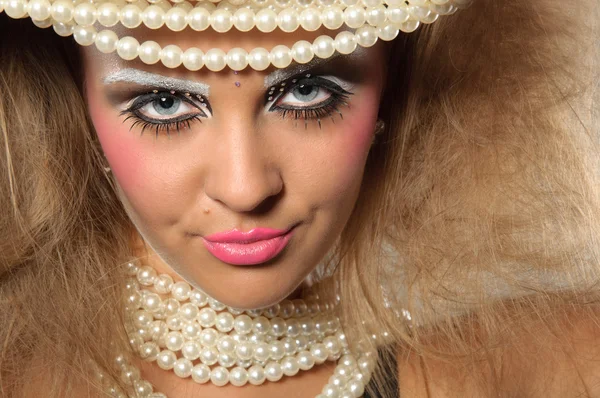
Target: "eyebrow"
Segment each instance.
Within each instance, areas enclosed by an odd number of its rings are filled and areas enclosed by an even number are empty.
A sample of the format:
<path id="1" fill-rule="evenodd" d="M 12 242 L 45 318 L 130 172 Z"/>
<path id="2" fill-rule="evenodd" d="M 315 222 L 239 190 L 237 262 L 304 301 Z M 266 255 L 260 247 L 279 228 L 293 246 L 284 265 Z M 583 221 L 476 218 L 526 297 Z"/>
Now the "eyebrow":
<path id="1" fill-rule="evenodd" d="M 315 57 L 309 62 L 304 64 L 299 64 L 294 61 L 290 66 L 283 69 L 277 69 L 265 77 L 264 82 L 265 88 L 269 88 L 278 84 L 295 76 L 311 70 L 331 62 L 337 58 L 350 59 L 360 58 L 364 57 L 366 52 L 362 47 L 358 47 L 355 51 L 350 54 L 342 54 L 337 52 L 329 58 L 323 59 Z"/>
<path id="2" fill-rule="evenodd" d="M 209 91 L 209 85 L 200 82 L 181 79 L 166 76 L 132 68 L 128 68 L 119 70 L 108 75 L 103 78 L 103 84 L 108 85 L 121 82 L 137 84 L 138 85 L 175 91 L 185 93 L 187 92 L 208 97 Z"/>

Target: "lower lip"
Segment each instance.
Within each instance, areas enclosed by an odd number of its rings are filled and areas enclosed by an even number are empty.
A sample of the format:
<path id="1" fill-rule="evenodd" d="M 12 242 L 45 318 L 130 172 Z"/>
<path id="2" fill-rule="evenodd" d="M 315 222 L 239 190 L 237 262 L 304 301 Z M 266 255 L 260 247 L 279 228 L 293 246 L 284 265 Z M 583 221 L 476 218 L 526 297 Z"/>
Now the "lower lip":
<path id="1" fill-rule="evenodd" d="M 287 245 L 293 233 L 293 229 L 285 234 L 271 239 L 258 241 L 251 243 L 223 243 L 211 242 L 203 239 L 204 245 L 211 254 L 223 262 L 234 265 L 255 265 L 264 263 L 276 257 Z"/>

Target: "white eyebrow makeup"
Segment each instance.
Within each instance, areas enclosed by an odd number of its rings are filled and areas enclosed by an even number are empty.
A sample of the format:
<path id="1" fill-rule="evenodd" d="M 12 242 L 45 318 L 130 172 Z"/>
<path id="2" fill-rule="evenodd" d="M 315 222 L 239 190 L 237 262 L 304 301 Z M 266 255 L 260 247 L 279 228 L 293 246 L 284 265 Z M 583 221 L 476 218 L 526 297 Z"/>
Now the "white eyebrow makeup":
<path id="1" fill-rule="evenodd" d="M 331 62 L 340 57 L 351 60 L 348 62 L 354 62 L 366 55 L 366 49 L 359 46 L 353 53 L 346 55 L 336 53 L 332 56 L 326 59 L 314 58 L 309 62 L 305 64 L 300 64 L 294 63 L 289 67 L 282 69 L 277 69 L 265 77 L 264 82 L 264 87 L 269 88 L 294 76 Z"/>
<path id="2" fill-rule="evenodd" d="M 209 86 L 203 83 L 160 75 L 132 68 L 125 68 L 109 74 L 103 80 L 104 85 L 108 85 L 121 82 L 137 84 L 137 85 L 176 91 L 182 93 L 187 92 L 208 97 L 209 93 Z"/>

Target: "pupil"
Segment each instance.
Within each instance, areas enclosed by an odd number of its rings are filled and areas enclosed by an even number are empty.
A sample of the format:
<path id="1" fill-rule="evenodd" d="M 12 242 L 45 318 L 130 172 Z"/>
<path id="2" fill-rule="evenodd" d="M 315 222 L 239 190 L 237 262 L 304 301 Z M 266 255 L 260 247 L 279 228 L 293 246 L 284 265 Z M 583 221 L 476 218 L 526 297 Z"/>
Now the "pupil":
<path id="1" fill-rule="evenodd" d="M 173 107 L 174 103 L 175 102 L 173 97 L 161 97 L 160 100 L 160 106 L 164 109 L 168 109 L 172 107 Z"/>
<path id="2" fill-rule="evenodd" d="M 314 86 L 310 85 L 305 85 L 298 88 L 299 95 L 300 94 L 305 96 L 308 95 L 313 92 Z"/>

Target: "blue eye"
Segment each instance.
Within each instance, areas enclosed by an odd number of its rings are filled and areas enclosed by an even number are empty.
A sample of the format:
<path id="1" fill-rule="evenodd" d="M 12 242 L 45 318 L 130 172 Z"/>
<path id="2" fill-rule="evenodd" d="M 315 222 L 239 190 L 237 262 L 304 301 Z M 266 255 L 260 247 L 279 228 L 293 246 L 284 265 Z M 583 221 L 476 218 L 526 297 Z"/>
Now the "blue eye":
<path id="1" fill-rule="evenodd" d="M 131 129 L 136 126 L 141 126 L 143 132 L 147 129 L 155 129 L 157 136 L 160 131 L 166 131 L 168 135 L 172 130 L 179 131 L 184 128 L 190 128 L 193 121 L 201 121 L 201 118 L 208 117 L 205 111 L 210 111 L 204 98 L 197 96 L 198 102 L 189 94 L 183 95 L 172 92 L 162 92 L 154 91 L 154 92 L 141 95 L 135 98 L 133 102 L 128 108 L 121 112 L 121 115 L 128 115 L 125 120 L 133 120 Z"/>
<path id="2" fill-rule="evenodd" d="M 162 97 L 152 102 L 153 107 L 159 114 L 164 115 L 172 115 L 176 113 L 179 108 L 181 104 L 181 100 L 172 96 L 167 97 Z"/>
<path id="3" fill-rule="evenodd" d="M 287 87 L 276 98 L 271 97 L 272 88 L 267 100 L 273 103 L 269 109 L 270 112 L 279 112 L 284 117 L 289 116 L 295 119 L 312 120 L 317 120 L 320 127 L 321 119 L 332 116 L 336 112 L 343 118 L 339 109 L 340 105 L 348 105 L 347 101 L 353 93 L 343 88 L 331 79 L 318 76 L 312 77 L 294 78 L 287 82 L 282 83 L 280 87 Z"/>

